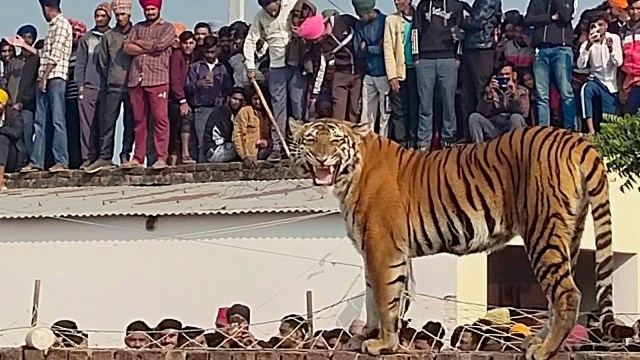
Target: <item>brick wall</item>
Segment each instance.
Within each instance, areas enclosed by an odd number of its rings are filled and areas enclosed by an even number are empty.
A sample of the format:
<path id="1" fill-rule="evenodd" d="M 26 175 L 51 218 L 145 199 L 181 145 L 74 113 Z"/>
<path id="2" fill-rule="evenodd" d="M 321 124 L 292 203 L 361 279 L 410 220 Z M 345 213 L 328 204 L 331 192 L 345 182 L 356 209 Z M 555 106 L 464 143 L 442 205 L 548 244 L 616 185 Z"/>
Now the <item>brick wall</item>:
<path id="1" fill-rule="evenodd" d="M 308 177 L 300 168 L 293 167 L 290 162 L 271 163 L 260 161 L 257 169 L 248 169 L 241 163 L 207 164 L 198 164 L 179 166 L 165 169 L 161 171 L 155 171 L 149 168 L 140 168 L 128 170 L 117 168 L 102 171 L 91 175 L 79 170 L 67 171 L 55 174 L 44 171 L 25 174 L 14 173 L 7 175 L 7 188 L 44 188 L 67 187 L 94 186 L 154 185 L 166 185 L 188 183 L 197 183 L 231 181 L 291 179 Z"/>
<path id="2" fill-rule="evenodd" d="M 393 355 L 377 358 L 351 352 L 337 352 L 282 350 L 273 351 L 263 350 L 246 351 L 220 350 L 196 350 L 182 351 L 144 350 L 140 351 L 99 349 L 78 349 L 70 350 L 52 349 L 47 352 L 17 348 L 0 348 L 0 360 L 330 360 L 371 360 L 375 359 L 410 360 L 424 359 L 433 360 L 524 360 L 523 354 L 514 352 L 446 352 L 434 354 L 427 352 L 416 352 L 408 354 Z M 553 360 L 640 360 L 640 353 L 597 353 L 560 353 Z"/>

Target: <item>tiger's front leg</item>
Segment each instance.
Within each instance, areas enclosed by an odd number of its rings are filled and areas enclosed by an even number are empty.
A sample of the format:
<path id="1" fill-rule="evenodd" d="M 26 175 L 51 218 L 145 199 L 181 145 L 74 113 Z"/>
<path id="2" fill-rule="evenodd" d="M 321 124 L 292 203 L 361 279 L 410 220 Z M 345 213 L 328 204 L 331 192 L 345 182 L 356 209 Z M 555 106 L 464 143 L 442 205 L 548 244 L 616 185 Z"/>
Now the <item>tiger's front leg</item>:
<path id="1" fill-rule="evenodd" d="M 365 251 L 364 256 L 367 279 L 372 295 L 367 297 L 367 310 L 368 314 L 367 325 L 367 332 L 375 328 L 379 329 L 377 337 L 362 342 L 362 352 L 375 356 L 385 353 L 396 353 L 399 347 L 399 339 L 398 334 L 403 305 L 404 292 L 408 276 L 408 257 L 406 253 L 398 248 L 396 244 L 392 241 L 393 237 L 389 236 L 383 239 L 371 237 L 365 238 Z M 376 314 L 378 319 L 370 318 L 369 314 Z M 369 311 L 373 306 L 375 311 Z M 369 301 L 372 297 L 374 301 Z"/>
<path id="2" fill-rule="evenodd" d="M 345 351 L 359 351 L 362 349 L 362 345 L 365 340 L 377 336 L 379 328 L 379 320 L 377 311 L 378 311 L 375 301 L 373 291 L 368 279 L 367 272 L 365 268 L 365 281 L 366 285 L 365 290 L 366 322 L 363 334 L 350 334 L 352 336 L 345 346 Z"/>

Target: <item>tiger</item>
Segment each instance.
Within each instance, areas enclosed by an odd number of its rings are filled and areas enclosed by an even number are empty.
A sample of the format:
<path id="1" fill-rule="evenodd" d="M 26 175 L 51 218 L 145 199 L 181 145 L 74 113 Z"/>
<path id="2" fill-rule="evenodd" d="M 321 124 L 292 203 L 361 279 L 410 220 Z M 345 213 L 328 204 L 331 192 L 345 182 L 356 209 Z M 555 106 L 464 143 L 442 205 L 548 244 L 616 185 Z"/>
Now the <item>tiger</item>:
<path id="1" fill-rule="evenodd" d="M 323 118 L 308 122 L 290 121 L 291 136 L 294 162 L 310 173 L 315 186 L 328 187 L 337 198 L 348 237 L 363 258 L 366 283 L 366 330 L 356 350 L 374 356 L 397 353 L 399 346 L 398 336 L 412 259 L 445 252 L 458 256 L 500 250 L 515 236 L 521 236 L 534 273 L 549 301 L 549 327 L 529 339 L 524 349 L 527 360 L 548 360 L 558 352 L 577 321 L 582 294 L 573 280 L 589 206 L 594 220 L 596 243 L 596 294 L 603 334 L 612 340 L 633 337 L 633 328 L 615 324 L 612 300 L 613 270 L 612 230 L 607 173 L 603 159 L 588 139 L 572 131 L 550 127 L 528 127 L 516 129 L 490 141 L 425 152 L 406 148 L 371 131 L 370 124 Z"/>

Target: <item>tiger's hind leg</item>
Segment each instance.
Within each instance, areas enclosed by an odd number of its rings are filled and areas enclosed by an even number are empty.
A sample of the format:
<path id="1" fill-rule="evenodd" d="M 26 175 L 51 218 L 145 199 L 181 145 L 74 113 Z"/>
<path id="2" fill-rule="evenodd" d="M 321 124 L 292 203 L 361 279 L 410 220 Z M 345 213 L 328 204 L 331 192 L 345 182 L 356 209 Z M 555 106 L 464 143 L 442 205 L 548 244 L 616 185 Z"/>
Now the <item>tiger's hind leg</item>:
<path id="1" fill-rule="evenodd" d="M 573 246 L 570 244 L 574 239 L 574 232 L 568 228 L 567 221 L 561 221 L 559 216 L 553 216 L 544 221 L 549 226 L 539 226 L 530 232 L 530 237 L 525 240 L 528 255 L 533 267 L 534 273 L 551 304 L 551 313 L 549 319 L 549 333 L 543 338 L 534 339 L 527 347 L 526 356 L 527 360 L 547 360 L 554 356 L 560 349 L 566 338 L 575 325 L 578 316 L 581 297 L 581 293 L 574 282 L 571 250 Z"/>
<path id="2" fill-rule="evenodd" d="M 378 317 L 378 337 L 363 341 L 361 352 L 376 356 L 386 353 L 395 353 L 399 347 L 399 340 L 398 333 L 403 309 L 406 285 L 408 279 L 409 263 L 410 259 L 405 252 L 398 248 L 393 239 L 382 241 L 369 237 L 364 243 L 369 245 L 365 250 L 364 257 L 368 284 L 370 285 L 376 309 L 375 313 Z M 367 297 L 367 307 L 368 313 L 371 306 Z M 367 326 L 373 322 L 368 319 Z"/>

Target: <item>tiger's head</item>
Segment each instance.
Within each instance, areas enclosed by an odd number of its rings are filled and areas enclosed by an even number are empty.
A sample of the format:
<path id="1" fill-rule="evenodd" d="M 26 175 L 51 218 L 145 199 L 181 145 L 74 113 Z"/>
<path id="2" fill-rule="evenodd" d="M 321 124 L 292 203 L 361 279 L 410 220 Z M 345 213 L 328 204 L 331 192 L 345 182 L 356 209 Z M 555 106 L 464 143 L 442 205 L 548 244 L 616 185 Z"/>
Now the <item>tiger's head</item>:
<path id="1" fill-rule="evenodd" d="M 334 186 L 339 178 L 351 176 L 361 161 L 359 149 L 364 137 L 370 133 L 370 126 L 367 122 L 358 124 L 332 119 L 322 119 L 309 122 L 303 122 L 291 119 L 290 124 L 297 159 L 304 164 L 314 178 L 314 184 L 318 186 Z"/>

